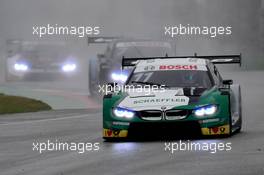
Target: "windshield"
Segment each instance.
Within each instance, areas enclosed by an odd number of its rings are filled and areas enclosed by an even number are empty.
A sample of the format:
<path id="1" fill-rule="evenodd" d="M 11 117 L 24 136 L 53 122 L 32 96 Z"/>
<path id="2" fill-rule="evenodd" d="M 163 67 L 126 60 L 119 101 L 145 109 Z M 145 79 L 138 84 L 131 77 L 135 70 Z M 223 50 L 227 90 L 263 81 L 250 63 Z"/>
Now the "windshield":
<path id="1" fill-rule="evenodd" d="M 208 88 L 212 87 L 212 82 L 207 71 L 203 71 L 195 70 L 197 71 L 189 70 L 177 70 L 173 71 L 155 71 L 143 72 L 133 73 L 133 74 L 130 79 L 129 78 L 128 84 L 145 84 L 152 84 L 163 85 L 167 87 L 191 87 L 204 88 Z"/>
<path id="2" fill-rule="evenodd" d="M 171 43 L 161 42 L 126 42 L 122 43 L 117 43 L 116 47 L 113 53 L 113 58 L 122 58 L 123 56 L 126 57 L 155 57 L 168 55 L 171 56 L 173 55 L 173 49 L 170 44 Z"/>

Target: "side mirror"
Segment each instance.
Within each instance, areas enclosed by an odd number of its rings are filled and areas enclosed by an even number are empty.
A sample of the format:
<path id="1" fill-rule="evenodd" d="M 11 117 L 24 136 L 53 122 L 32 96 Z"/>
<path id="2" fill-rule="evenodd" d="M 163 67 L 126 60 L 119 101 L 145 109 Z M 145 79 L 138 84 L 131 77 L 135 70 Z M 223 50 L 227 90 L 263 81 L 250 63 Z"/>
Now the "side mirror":
<path id="1" fill-rule="evenodd" d="M 217 69 L 214 65 L 214 74 L 217 75 L 218 71 L 217 73 Z"/>
<path id="2" fill-rule="evenodd" d="M 226 85 L 232 85 L 233 84 L 233 80 L 229 79 L 230 80 L 223 80 L 223 84 Z"/>

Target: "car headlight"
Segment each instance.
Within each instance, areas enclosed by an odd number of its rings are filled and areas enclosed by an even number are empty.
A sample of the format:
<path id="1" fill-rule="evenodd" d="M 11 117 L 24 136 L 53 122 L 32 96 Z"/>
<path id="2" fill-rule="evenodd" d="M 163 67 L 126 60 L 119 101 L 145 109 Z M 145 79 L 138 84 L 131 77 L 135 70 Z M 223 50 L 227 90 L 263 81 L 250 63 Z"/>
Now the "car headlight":
<path id="1" fill-rule="evenodd" d="M 23 63 L 15 63 L 14 65 L 14 69 L 17 71 L 26 71 L 30 68 L 27 67 L 29 66 Z"/>
<path id="2" fill-rule="evenodd" d="M 209 105 L 205 106 L 194 109 L 194 115 L 198 117 L 209 116 L 215 114 L 217 110 L 217 106 L 215 105 Z"/>
<path id="3" fill-rule="evenodd" d="M 77 66 L 75 65 L 77 64 L 71 63 L 73 64 L 68 63 L 66 65 L 65 63 L 62 67 L 62 70 L 65 72 L 71 72 L 75 71 Z"/>
<path id="4" fill-rule="evenodd" d="M 114 81 L 118 81 L 125 82 L 127 80 L 128 76 L 126 74 L 122 73 L 113 73 L 112 72 L 111 77 Z"/>
<path id="5" fill-rule="evenodd" d="M 114 108 L 113 112 L 116 117 L 125 118 L 130 119 L 134 117 L 135 112 L 124 108 L 119 107 L 115 107 L 117 108 Z"/>

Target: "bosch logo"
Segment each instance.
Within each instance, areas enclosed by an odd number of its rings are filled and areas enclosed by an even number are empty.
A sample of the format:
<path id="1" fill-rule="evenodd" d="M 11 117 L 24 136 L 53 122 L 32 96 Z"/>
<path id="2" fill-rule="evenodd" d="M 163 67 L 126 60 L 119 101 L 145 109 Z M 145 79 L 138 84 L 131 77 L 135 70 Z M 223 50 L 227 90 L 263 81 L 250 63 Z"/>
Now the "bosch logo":
<path id="1" fill-rule="evenodd" d="M 159 68 L 159 70 L 196 70 L 198 69 L 197 66 L 198 65 L 160 65 Z"/>

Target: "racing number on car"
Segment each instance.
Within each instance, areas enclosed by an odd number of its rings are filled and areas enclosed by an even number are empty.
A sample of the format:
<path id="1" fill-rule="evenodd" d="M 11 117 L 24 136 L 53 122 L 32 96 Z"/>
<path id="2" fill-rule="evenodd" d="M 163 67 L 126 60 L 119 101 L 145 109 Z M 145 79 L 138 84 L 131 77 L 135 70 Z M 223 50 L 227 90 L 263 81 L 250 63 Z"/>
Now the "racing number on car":
<path id="1" fill-rule="evenodd" d="M 116 131 L 113 131 L 114 136 L 118 136 L 120 132 L 119 130 L 114 130 Z"/>
<path id="2" fill-rule="evenodd" d="M 112 136 L 112 130 L 106 130 L 105 133 L 105 135 L 110 136 Z"/>
<path id="3" fill-rule="evenodd" d="M 111 131 L 113 130 L 108 130 L 104 132 L 107 134 L 105 135 L 110 136 L 119 136 L 120 131 L 119 130 Z"/>
<path id="4" fill-rule="evenodd" d="M 135 76 L 135 80 L 133 81 L 140 81 L 141 80 L 143 82 L 147 82 L 151 76 L 152 76 L 153 72 L 149 72 L 147 73 L 140 73 L 133 75 Z"/>
<path id="5" fill-rule="evenodd" d="M 224 134 L 226 129 L 225 127 L 215 127 L 213 128 L 209 128 L 209 133 L 212 134 Z"/>
<path id="6" fill-rule="evenodd" d="M 220 132 L 223 133 L 224 133 L 226 128 L 222 127 L 220 127 Z"/>

